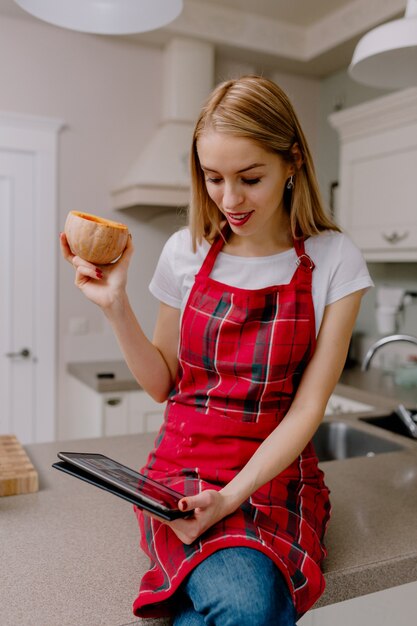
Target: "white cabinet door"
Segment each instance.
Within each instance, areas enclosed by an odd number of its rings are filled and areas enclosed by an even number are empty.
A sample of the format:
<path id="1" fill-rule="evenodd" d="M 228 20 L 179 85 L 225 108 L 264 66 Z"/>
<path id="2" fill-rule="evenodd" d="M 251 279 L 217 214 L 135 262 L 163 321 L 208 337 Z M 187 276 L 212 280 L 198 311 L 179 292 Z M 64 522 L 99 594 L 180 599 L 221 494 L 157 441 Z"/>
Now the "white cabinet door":
<path id="1" fill-rule="evenodd" d="M 138 391 L 134 392 L 129 392 L 129 403 L 128 416 L 127 433 L 138 433 L 157 432 L 162 424 L 164 416 L 165 403 L 156 403 L 145 391 Z"/>
<path id="2" fill-rule="evenodd" d="M 103 418 L 103 422 L 104 426 L 103 431 L 104 436 L 140 433 L 157 432 L 162 424 L 163 420 L 165 404 L 156 403 L 145 391 L 139 390 L 116 393 L 112 393 L 102 394 Z"/>
<path id="3" fill-rule="evenodd" d="M 417 178 L 415 174 L 415 165 L 417 161 L 417 124 L 381 132 L 374 136 L 362 138 L 343 147 L 342 152 L 340 201 L 340 221 L 360 248 L 371 258 L 373 253 L 384 251 L 387 259 L 402 254 L 406 256 L 407 252 L 417 251 Z"/>
<path id="4" fill-rule="evenodd" d="M 417 178 L 415 174 L 415 164 L 417 160 L 417 88 L 411 88 L 384 96 L 333 114 L 329 118 L 330 123 L 338 130 L 340 138 L 340 189 L 337 216 L 338 221 L 363 251 L 367 261 L 417 261 Z"/>
<path id="5" fill-rule="evenodd" d="M 106 436 L 123 435 L 128 433 L 128 428 L 129 392 L 124 392 L 122 393 L 110 393 L 102 394 L 102 403 L 103 413 L 102 417 L 103 421 L 103 435 Z"/>
<path id="6" fill-rule="evenodd" d="M 103 435 L 103 402 L 102 395 L 98 393 L 71 375 L 66 376 L 67 390 L 64 420 L 59 425 L 58 438 L 61 440 L 99 437 Z"/>
<path id="7" fill-rule="evenodd" d="M 164 418 L 165 403 L 156 403 L 144 390 L 100 393 L 70 375 L 67 377 L 68 391 L 68 398 L 65 423 L 60 426 L 59 439 L 71 439 L 106 436 L 111 436 L 138 433 L 158 432 Z"/>

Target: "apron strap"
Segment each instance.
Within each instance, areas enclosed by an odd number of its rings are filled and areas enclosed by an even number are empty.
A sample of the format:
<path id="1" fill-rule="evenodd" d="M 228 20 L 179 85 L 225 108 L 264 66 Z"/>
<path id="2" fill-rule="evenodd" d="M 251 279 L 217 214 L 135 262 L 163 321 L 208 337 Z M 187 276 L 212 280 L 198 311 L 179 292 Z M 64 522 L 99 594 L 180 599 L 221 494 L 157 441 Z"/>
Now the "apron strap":
<path id="1" fill-rule="evenodd" d="M 210 248 L 196 276 L 197 277 L 202 277 L 206 278 L 210 275 L 212 270 L 218 254 L 223 247 L 226 241 L 230 231 L 231 230 L 227 222 L 223 227 L 220 234 L 216 238 Z"/>
<path id="2" fill-rule="evenodd" d="M 294 247 L 297 255 L 296 266 L 297 266 L 292 278 L 291 282 L 295 282 L 299 285 L 311 289 L 312 281 L 312 275 L 315 265 L 313 261 L 305 251 L 304 239 L 294 239 Z"/>
<path id="3" fill-rule="evenodd" d="M 314 270 L 315 265 L 312 259 L 306 254 L 305 250 L 304 239 L 294 239 L 294 247 L 298 257 L 296 263 L 298 268 L 302 269 L 304 271 L 310 273 Z"/>
<path id="4" fill-rule="evenodd" d="M 227 240 L 230 230 L 228 223 L 226 223 L 223 227 L 220 234 L 216 238 L 210 248 L 196 276 L 206 278 L 210 276 L 218 254 L 221 250 Z M 315 265 L 311 258 L 306 254 L 305 250 L 304 239 L 301 238 L 293 240 L 297 258 L 296 264 L 297 268 L 292 279 L 294 280 L 301 270 L 302 274 L 306 277 L 311 275 Z"/>

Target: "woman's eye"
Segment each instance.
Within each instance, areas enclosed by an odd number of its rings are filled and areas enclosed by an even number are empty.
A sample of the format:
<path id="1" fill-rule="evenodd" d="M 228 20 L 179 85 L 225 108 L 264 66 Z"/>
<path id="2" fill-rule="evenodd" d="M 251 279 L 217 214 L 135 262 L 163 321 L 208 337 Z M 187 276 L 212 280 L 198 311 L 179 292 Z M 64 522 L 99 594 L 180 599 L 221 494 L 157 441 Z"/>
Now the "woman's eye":
<path id="1" fill-rule="evenodd" d="M 246 179 L 248 178 L 242 179 L 241 179 L 243 184 L 250 185 L 255 185 L 260 182 L 261 179 L 258 177 L 259 178 L 254 178 Z M 206 180 L 207 183 L 215 184 L 219 184 L 224 180 L 220 177 L 207 177 Z"/>

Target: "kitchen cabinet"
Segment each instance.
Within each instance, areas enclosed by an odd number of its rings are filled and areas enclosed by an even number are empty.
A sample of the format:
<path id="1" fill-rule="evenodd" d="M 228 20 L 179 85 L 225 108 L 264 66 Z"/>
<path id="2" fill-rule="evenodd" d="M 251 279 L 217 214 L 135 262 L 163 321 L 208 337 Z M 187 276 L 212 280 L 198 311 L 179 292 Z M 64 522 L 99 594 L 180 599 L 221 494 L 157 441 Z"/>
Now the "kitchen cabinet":
<path id="1" fill-rule="evenodd" d="M 68 397 L 67 418 L 60 434 L 60 439 L 84 438 L 154 432 L 158 431 L 163 421 L 163 416 L 165 405 L 155 402 L 144 390 L 135 390 L 98 392 L 72 376 L 68 376 Z"/>
<path id="2" fill-rule="evenodd" d="M 109 393 L 103 394 L 100 403 L 102 430 L 102 434 L 106 436 L 139 433 L 155 432 L 159 430 L 163 420 L 163 413 L 164 405 L 158 404 L 144 391 L 127 391 L 129 392 Z"/>
<path id="3" fill-rule="evenodd" d="M 124 381 L 116 385 L 114 390 L 103 391 L 98 388 L 96 383 L 95 364 L 91 368 L 88 364 L 81 372 L 81 380 L 72 374 L 67 377 L 68 385 L 67 417 L 59 435 L 59 439 L 69 439 L 119 435 L 139 433 L 157 432 L 162 424 L 165 405 L 156 402 L 143 390 L 136 388 L 132 390 L 133 378 L 130 373 L 120 372 L 120 365 L 110 364 L 102 369 L 116 370 Z M 326 408 L 326 416 L 336 414 L 345 414 L 355 412 L 364 412 L 372 410 L 373 406 L 333 393 L 330 398 Z M 80 375 L 80 369 L 75 368 L 78 375 Z"/>
<path id="4" fill-rule="evenodd" d="M 333 114 L 329 117 L 330 124 L 339 132 L 340 144 L 339 194 L 336 218 L 342 227 L 362 250 L 366 259 L 370 261 L 417 261 L 417 178 L 415 174 L 415 164 L 417 160 L 417 88 L 405 89 Z"/>

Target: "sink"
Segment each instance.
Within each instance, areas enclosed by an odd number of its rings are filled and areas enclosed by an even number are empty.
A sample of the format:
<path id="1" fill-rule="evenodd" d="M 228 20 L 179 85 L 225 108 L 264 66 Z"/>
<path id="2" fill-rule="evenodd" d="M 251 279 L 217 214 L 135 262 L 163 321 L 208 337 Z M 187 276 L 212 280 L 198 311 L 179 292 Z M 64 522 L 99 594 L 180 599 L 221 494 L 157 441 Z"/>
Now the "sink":
<path id="1" fill-rule="evenodd" d="M 322 422 L 313 438 L 313 444 L 320 462 L 335 460 L 341 460 L 353 457 L 366 456 L 372 456 L 383 453 L 401 450 L 402 446 L 371 433 L 365 432 L 351 425 L 341 421 Z"/>
<path id="2" fill-rule="evenodd" d="M 399 417 L 393 412 L 392 413 L 379 416 L 375 416 L 359 418 L 360 420 L 379 427 L 394 433 L 398 434 L 412 438 L 411 435 Z"/>

